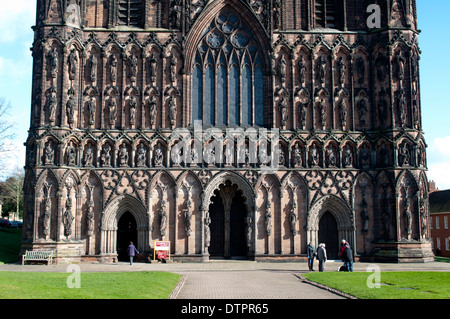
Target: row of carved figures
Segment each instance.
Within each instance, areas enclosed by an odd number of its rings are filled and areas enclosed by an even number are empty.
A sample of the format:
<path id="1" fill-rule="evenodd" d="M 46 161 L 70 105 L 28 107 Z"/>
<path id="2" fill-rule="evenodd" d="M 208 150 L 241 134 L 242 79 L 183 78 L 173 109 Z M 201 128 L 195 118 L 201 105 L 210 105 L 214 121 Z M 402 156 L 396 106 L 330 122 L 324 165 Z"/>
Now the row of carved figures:
<path id="1" fill-rule="evenodd" d="M 107 141 L 100 148 L 93 142 L 87 142 L 83 148 L 79 147 L 70 140 L 64 149 L 63 159 L 57 161 L 55 154 L 56 144 L 50 139 L 44 145 L 41 164 L 46 165 L 60 165 L 94 167 L 152 167 L 188 165 L 193 166 L 216 166 L 269 167 L 285 166 L 297 168 L 316 167 L 369 168 L 375 166 L 373 162 L 373 154 L 375 154 L 377 167 L 390 167 L 396 158 L 396 165 L 405 167 L 412 166 L 426 167 L 425 150 L 420 146 L 413 146 L 405 141 L 398 145 L 394 159 L 392 157 L 392 152 L 387 144 L 383 142 L 373 152 L 368 145 L 364 144 L 357 150 L 348 143 L 340 147 L 331 142 L 326 147 L 314 142 L 306 148 L 297 142 L 288 150 L 280 144 L 274 148 L 261 146 L 257 148 L 252 147 L 248 144 L 242 144 L 235 147 L 234 144 L 223 144 L 221 150 L 218 144 L 208 143 L 203 149 L 194 143 L 188 146 L 182 143 L 168 147 L 160 141 L 151 147 L 142 142 L 132 147 L 125 142 L 115 146 Z M 30 154 L 31 161 L 35 161 L 34 156 Z"/>

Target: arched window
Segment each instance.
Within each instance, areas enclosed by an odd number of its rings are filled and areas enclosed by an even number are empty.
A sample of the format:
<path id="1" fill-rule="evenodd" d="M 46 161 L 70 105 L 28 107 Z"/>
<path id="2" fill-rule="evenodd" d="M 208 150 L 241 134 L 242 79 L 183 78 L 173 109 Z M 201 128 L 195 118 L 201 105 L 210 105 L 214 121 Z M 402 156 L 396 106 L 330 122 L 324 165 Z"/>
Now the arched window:
<path id="1" fill-rule="evenodd" d="M 133 26 L 142 27 L 142 12 L 144 12 L 142 4 L 142 0 L 118 0 L 118 16 L 117 14 L 118 21 L 118 25 L 129 26 Z"/>
<path id="2" fill-rule="evenodd" d="M 192 71 L 192 118 L 193 122 L 200 120 L 206 125 L 250 125 L 264 126 L 264 83 L 261 50 L 252 32 L 236 13 L 229 11 L 224 11 L 215 18 L 204 32 L 197 48 Z"/>

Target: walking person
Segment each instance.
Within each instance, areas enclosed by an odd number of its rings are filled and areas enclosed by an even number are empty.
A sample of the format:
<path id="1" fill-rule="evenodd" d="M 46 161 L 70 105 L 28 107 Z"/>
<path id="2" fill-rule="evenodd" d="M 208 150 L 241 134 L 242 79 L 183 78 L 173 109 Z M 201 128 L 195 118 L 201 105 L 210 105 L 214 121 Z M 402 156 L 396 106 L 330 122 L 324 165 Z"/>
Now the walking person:
<path id="1" fill-rule="evenodd" d="M 353 272 L 353 254 L 351 249 L 349 245 L 346 245 L 346 246 L 344 249 L 342 256 L 344 261 L 344 265 L 346 268 L 348 272 Z"/>
<path id="2" fill-rule="evenodd" d="M 321 243 L 317 249 L 317 258 L 319 262 L 319 272 L 323 272 L 324 270 L 325 263 L 327 259 L 327 257 L 325 245 L 324 243 Z"/>
<path id="3" fill-rule="evenodd" d="M 309 271 L 314 271 L 314 259 L 316 255 L 316 252 L 314 247 L 312 243 L 313 242 L 310 242 L 307 247 L 307 251 L 308 265 Z"/>
<path id="4" fill-rule="evenodd" d="M 128 253 L 130 260 L 130 265 L 134 264 L 133 263 L 133 259 L 136 253 L 140 253 L 139 252 L 133 244 L 134 243 L 130 241 L 130 243 L 128 247 Z"/>

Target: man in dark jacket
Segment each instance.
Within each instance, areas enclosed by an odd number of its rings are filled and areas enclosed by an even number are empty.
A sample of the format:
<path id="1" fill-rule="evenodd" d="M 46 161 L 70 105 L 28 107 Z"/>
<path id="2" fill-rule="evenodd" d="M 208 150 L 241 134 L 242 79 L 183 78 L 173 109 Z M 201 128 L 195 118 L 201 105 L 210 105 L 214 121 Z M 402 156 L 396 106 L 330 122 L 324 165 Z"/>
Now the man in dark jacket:
<path id="1" fill-rule="evenodd" d="M 344 261 L 344 266 L 346 266 L 348 272 L 353 272 L 353 256 L 352 251 L 349 245 L 347 245 L 344 250 L 342 254 L 342 257 Z"/>
<path id="2" fill-rule="evenodd" d="M 319 272 L 323 272 L 324 270 L 325 263 L 327 259 L 327 257 L 325 245 L 324 243 L 320 243 L 318 248 L 317 251 L 317 258 L 319 262 Z"/>
<path id="3" fill-rule="evenodd" d="M 130 245 L 128 247 L 128 254 L 130 258 L 130 265 L 134 264 L 133 263 L 133 258 L 137 252 L 138 253 L 139 253 L 135 246 L 134 247 L 133 242 L 130 241 Z"/>
<path id="4" fill-rule="evenodd" d="M 309 271 L 314 271 L 313 267 L 314 263 L 314 259 L 316 255 L 316 252 L 314 247 L 312 243 L 313 242 L 310 242 L 307 247 L 307 253 L 308 263 Z"/>

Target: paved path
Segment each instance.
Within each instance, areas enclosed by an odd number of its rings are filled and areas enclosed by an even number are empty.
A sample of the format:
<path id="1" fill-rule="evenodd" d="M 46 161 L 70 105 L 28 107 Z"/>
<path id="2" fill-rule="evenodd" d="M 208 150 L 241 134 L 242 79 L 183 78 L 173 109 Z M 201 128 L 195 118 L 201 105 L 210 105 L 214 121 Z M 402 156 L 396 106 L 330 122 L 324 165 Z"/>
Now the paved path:
<path id="1" fill-rule="evenodd" d="M 131 266 L 127 263 L 104 264 L 94 263 L 79 264 L 80 270 L 84 272 L 125 271 L 167 271 L 182 274 L 183 278 L 173 295 L 178 299 L 323 299 L 338 299 L 344 297 L 324 289 L 313 286 L 302 281 L 298 276 L 308 271 L 306 262 L 290 263 L 272 263 L 245 261 L 215 261 L 200 263 L 176 263 L 158 264 L 135 263 Z M 435 262 L 423 264 L 375 264 L 383 271 L 450 271 L 450 263 L 439 263 Z M 62 272 L 67 272 L 67 265 L 35 265 L 7 264 L 0 266 L 0 271 L 32 271 L 45 272 L 49 271 Z M 366 263 L 354 263 L 354 271 L 367 271 L 368 267 L 374 264 Z M 325 271 L 336 271 L 342 262 L 327 262 Z"/>

